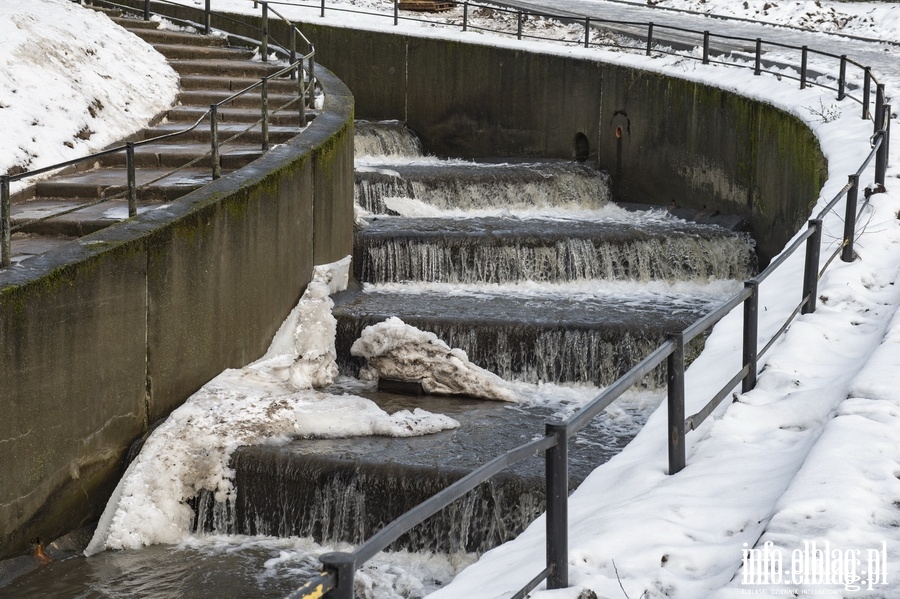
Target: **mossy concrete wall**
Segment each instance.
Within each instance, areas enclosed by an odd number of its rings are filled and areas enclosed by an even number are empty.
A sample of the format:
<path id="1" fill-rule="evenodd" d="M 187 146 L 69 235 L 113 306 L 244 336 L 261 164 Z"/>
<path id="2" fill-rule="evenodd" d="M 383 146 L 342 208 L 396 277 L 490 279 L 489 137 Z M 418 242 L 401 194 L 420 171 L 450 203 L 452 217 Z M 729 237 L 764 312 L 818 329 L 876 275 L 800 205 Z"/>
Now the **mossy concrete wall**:
<path id="1" fill-rule="evenodd" d="M 317 70 L 326 94 L 325 109 L 298 138 L 274 149 L 250 165 L 170 204 L 0 272 L 0 394 L 3 408 L 0 435 L 0 559 L 23 553 L 35 536 L 50 541 L 98 517 L 116 483 L 129 445 L 211 378 L 226 368 L 242 366 L 263 354 L 277 328 L 295 304 L 311 278 L 313 265 L 340 259 L 352 252 L 353 202 L 353 100 L 347 88 L 327 70 Z"/>

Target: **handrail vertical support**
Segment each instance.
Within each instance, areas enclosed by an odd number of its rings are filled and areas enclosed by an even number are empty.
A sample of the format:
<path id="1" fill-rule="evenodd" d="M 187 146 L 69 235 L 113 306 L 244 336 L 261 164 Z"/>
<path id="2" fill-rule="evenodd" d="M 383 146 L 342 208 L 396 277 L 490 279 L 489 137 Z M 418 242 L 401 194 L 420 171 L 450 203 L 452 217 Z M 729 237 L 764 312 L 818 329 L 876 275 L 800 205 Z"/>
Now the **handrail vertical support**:
<path id="1" fill-rule="evenodd" d="M 204 17 L 204 35 L 210 35 L 211 8 L 211 0 L 205 0 Z"/>
<path id="2" fill-rule="evenodd" d="M 299 105 L 299 126 L 302 130 L 307 124 L 306 108 L 307 106 L 306 91 L 306 86 L 303 67 L 303 61 L 301 60 L 297 66 L 297 73 Z"/>
<path id="3" fill-rule="evenodd" d="M 221 177 L 221 167 L 219 157 L 218 130 L 218 107 L 215 103 L 210 106 L 210 121 L 211 143 L 212 178 L 217 179 Z"/>
<path id="4" fill-rule="evenodd" d="M 859 179 L 857 174 L 851 174 L 849 178 L 850 187 L 847 193 L 844 226 L 844 243 L 841 255 L 841 260 L 845 262 L 852 262 L 854 259 L 854 251 L 853 247 L 855 234 Z"/>
<path id="5" fill-rule="evenodd" d="M 762 46 L 762 42 L 761 38 L 756 38 L 755 58 L 754 75 L 759 76 L 761 73 L 761 60 Z"/>
<path id="6" fill-rule="evenodd" d="M 264 152 L 269 150 L 269 112 L 268 108 L 269 102 L 269 88 L 269 76 L 262 77 L 261 94 L 261 135 L 262 139 L 261 144 L 261 150 Z"/>
<path id="7" fill-rule="evenodd" d="M 646 51 L 646 55 L 649 56 L 651 55 L 651 51 L 653 40 L 653 32 L 654 26 L 653 22 L 648 22 L 648 29 Z"/>
<path id="8" fill-rule="evenodd" d="M 801 60 L 800 83 L 800 89 L 805 89 L 807 86 L 808 55 L 808 47 L 804 45 L 801 51 Z"/>
<path id="9" fill-rule="evenodd" d="M 885 92 L 884 84 L 879 83 L 876 87 L 876 98 L 874 119 L 873 128 L 873 134 L 877 134 L 882 127 L 884 114 Z"/>
<path id="10" fill-rule="evenodd" d="M 336 577 L 336 587 L 327 595 L 329 599 L 354 599 L 354 582 L 356 566 L 356 559 L 354 555 L 350 553 L 340 552 L 331 552 L 321 555 L 319 558 L 325 569 L 335 573 Z"/>
<path id="11" fill-rule="evenodd" d="M 678 473 L 685 467 L 686 461 L 685 436 L 685 402 L 684 369 L 685 365 L 684 354 L 684 333 L 669 333 L 669 338 L 675 342 L 675 351 L 667 357 L 668 415 L 669 432 L 668 443 L 669 473 L 671 475 Z"/>
<path id="12" fill-rule="evenodd" d="M 126 144 L 126 161 L 127 183 L 127 193 L 128 213 L 129 219 L 137 215 L 136 196 L 135 152 L 135 143 L 129 140 Z"/>
<path id="13" fill-rule="evenodd" d="M 862 114 L 861 118 L 864 120 L 871 118 L 870 104 L 871 92 L 871 82 L 872 78 L 871 73 L 871 68 L 868 66 L 864 68 L 864 79 L 862 105 Z"/>
<path id="14" fill-rule="evenodd" d="M 703 64 L 709 64 L 710 38 L 710 31 L 704 31 L 703 38 L 703 58 L 702 60 Z"/>
<path id="15" fill-rule="evenodd" d="M 802 294 L 803 298 L 807 298 L 801 309 L 801 314 L 813 313 L 816 309 L 818 290 L 817 292 L 819 270 L 822 227 L 822 221 L 819 219 L 811 219 L 808 224 L 808 228 L 813 229 L 811 236 L 807 239 Z"/>
<path id="16" fill-rule="evenodd" d="M 268 2 L 263 0 L 262 5 L 261 30 L 261 45 L 260 50 L 262 62 L 268 62 Z"/>
<path id="17" fill-rule="evenodd" d="M 748 369 L 747 374 L 742 381 L 742 394 L 754 389 L 757 380 L 758 342 L 758 316 L 759 294 L 759 281 L 752 279 L 744 282 L 744 287 L 750 290 L 750 296 L 744 301 L 743 324 L 743 363 Z"/>
<path id="18" fill-rule="evenodd" d="M 840 60 L 840 66 L 838 84 L 838 93 L 837 100 L 840 101 L 844 99 L 846 95 L 846 77 L 847 55 L 841 55 Z"/>
<path id="19" fill-rule="evenodd" d="M 2 254 L 0 257 L 0 266 L 6 267 L 10 265 L 11 261 L 11 230 L 10 221 L 11 217 L 10 210 L 10 175 L 0 175 L 0 214 L 0 243 Z"/>
<path id="20" fill-rule="evenodd" d="M 320 17 L 323 18 L 325 17 L 325 0 L 321 0 L 320 13 Z"/>
<path id="21" fill-rule="evenodd" d="M 890 164 L 890 150 L 891 128 L 891 105 L 885 105 L 885 115 L 884 122 L 885 124 L 884 129 L 885 135 L 883 144 L 884 148 L 884 171 Z"/>
<path id="22" fill-rule="evenodd" d="M 399 20 L 399 0 L 394 0 L 393 5 L 394 20 L 393 24 L 397 27 Z"/>
<path id="23" fill-rule="evenodd" d="M 586 17 L 585 20 L 584 30 L 585 28 L 584 47 L 589 49 L 590 43 L 590 31 L 591 21 L 590 17 Z"/>
<path id="24" fill-rule="evenodd" d="M 296 37 L 297 29 L 292 22 L 290 26 L 289 54 L 290 64 L 294 64 L 297 60 L 296 55 Z M 294 71 L 292 70 L 288 76 L 292 79 L 295 75 Z"/>
<path id="25" fill-rule="evenodd" d="M 523 12 L 518 10 L 517 15 L 517 39 L 520 40 L 522 39 L 523 25 Z"/>
<path id="26" fill-rule="evenodd" d="M 314 52 L 312 52 L 308 62 L 308 72 L 307 103 L 308 107 L 314 109 L 315 107 L 315 57 Z"/>
<path id="27" fill-rule="evenodd" d="M 468 12 L 469 4 L 467 0 L 463 5 L 463 20 L 462 31 L 466 33 L 468 26 Z"/>
<path id="28" fill-rule="evenodd" d="M 566 422 L 548 422 L 545 426 L 546 435 L 556 437 L 556 445 L 546 450 L 545 457 L 546 466 L 545 475 L 547 512 L 546 519 L 546 542 L 547 564 L 551 571 L 547 580 L 547 589 L 564 588 L 568 586 L 568 427 Z"/>
<path id="29" fill-rule="evenodd" d="M 149 21 L 150 19 L 150 0 L 145 0 L 144 2 L 143 13 L 143 20 L 145 21 Z"/>

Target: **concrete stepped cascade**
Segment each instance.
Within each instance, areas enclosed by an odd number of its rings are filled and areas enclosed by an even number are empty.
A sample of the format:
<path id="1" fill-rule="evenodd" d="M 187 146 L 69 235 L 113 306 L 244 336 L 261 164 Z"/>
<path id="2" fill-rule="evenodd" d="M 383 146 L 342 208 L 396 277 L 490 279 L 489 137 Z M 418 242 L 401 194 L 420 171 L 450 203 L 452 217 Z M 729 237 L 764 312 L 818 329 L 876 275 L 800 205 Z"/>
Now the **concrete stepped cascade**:
<path id="1" fill-rule="evenodd" d="M 212 104 L 222 101 L 284 67 L 254 59 L 254 50 L 229 46 L 225 37 L 161 29 L 159 21 L 145 21 L 125 16 L 119 11 L 94 7 L 89 7 L 107 14 L 114 22 L 148 42 L 165 57 L 180 77 L 181 91 L 175 105 L 158 116 L 155 123 L 113 147 L 183 131 L 197 124 L 191 132 L 135 147 L 135 159 L 138 211 L 152 210 L 212 181 L 211 136 L 208 118 L 203 118 Z M 12 235 L 12 258 L 15 262 L 43 252 L 72 238 L 94 232 L 129 217 L 126 201 L 112 197 L 127 190 L 126 154 L 120 151 L 63 171 L 13 198 L 10 225 L 21 228 Z M 262 129 L 258 124 L 249 131 L 244 131 L 262 118 L 261 91 L 254 90 L 219 108 L 218 115 L 219 165 L 223 174 L 245 166 L 263 154 Z M 300 132 L 300 107 L 296 101 L 302 85 L 295 79 L 278 77 L 268 81 L 269 146 L 287 142 Z M 315 111 L 306 109 L 307 122 L 315 117 Z M 65 213 L 49 220 L 31 222 L 58 213 Z"/>

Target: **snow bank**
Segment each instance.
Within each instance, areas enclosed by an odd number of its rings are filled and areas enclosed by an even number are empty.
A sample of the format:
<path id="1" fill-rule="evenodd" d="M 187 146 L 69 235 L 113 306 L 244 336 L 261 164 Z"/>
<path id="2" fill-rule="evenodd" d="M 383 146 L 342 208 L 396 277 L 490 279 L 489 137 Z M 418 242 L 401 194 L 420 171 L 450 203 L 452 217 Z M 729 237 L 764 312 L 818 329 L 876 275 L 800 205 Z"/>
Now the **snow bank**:
<path id="1" fill-rule="evenodd" d="M 107 16 L 67 0 L 34 0 L 27 2 L 0 2 L 0 89 L 4 90 L 0 104 L 3 132 L 0 142 L 0 173 L 11 173 L 34 169 L 85 155 L 98 150 L 145 126 L 152 117 L 175 102 L 179 78 L 163 57 L 147 43 L 121 28 L 112 26 Z"/>
<path id="2" fill-rule="evenodd" d="M 129 466 L 107 506 L 85 554 L 90 555 L 106 549 L 128 549 L 159 543 L 175 543 L 187 539 L 195 515 L 186 502 L 203 490 L 212 491 L 219 502 L 234 501 L 236 491 L 232 483 L 234 473 L 228 464 L 232 452 L 241 445 L 285 442 L 292 437 L 324 437 L 382 435 L 402 437 L 427 434 L 460 426 L 454 419 L 418 410 L 387 414 L 368 399 L 347 395 L 339 397 L 313 389 L 331 383 L 337 371 L 334 361 L 335 320 L 331 313 L 332 302 L 328 294 L 346 286 L 350 258 L 316 269 L 314 278 L 296 307 L 280 329 L 265 357 L 243 369 L 228 369 L 204 386 L 152 433 L 134 462 Z"/>
<path id="3" fill-rule="evenodd" d="M 452 349 L 433 333 L 425 332 L 406 324 L 396 316 L 381 323 L 367 327 L 351 348 L 351 355 L 367 358 L 367 365 L 360 374 L 360 379 L 375 380 L 379 377 L 408 382 L 419 382 L 427 393 L 445 395 L 460 395 L 493 400 L 515 402 L 518 398 L 511 386 L 498 376 L 471 363 L 463 350 L 456 348 Z"/>

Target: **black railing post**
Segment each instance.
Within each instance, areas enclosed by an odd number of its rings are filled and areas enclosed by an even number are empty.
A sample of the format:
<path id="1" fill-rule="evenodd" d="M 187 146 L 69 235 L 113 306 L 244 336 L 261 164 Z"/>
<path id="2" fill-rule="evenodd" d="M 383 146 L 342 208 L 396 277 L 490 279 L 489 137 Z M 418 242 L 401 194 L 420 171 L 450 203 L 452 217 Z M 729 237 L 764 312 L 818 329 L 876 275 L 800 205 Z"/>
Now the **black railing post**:
<path id="1" fill-rule="evenodd" d="M 669 338 L 674 341 L 676 346 L 674 352 L 667 357 L 668 414 L 668 449 L 669 475 L 679 473 L 686 465 L 685 433 L 684 345 L 684 336 L 681 332 L 669 334 Z"/>
<path id="2" fill-rule="evenodd" d="M 864 80 L 862 106 L 862 119 L 869 119 L 871 116 L 871 112 L 869 108 L 870 104 L 871 90 L 871 67 L 864 67 Z"/>
<path id="3" fill-rule="evenodd" d="M 299 127 L 302 128 L 306 127 L 307 123 L 306 108 L 307 104 L 306 93 L 306 86 L 303 67 L 303 62 L 302 60 L 298 63 L 297 70 L 298 91 L 299 105 Z"/>
<path id="4" fill-rule="evenodd" d="M 703 64 L 709 64 L 710 35 L 710 31 L 704 31 L 703 42 Z"/>
<path id="5" fill-rule="evenodd" d="M 888 165 L 889 153 L 891 105 L 885 104 L 882 105 L 881 127 L 876 135 L 880 135 L 880 146 L 876 152 L 875 165 L 875 182 L 886 186 L 886 170 Z"/>
<path id="6" fill-rule="evenodd" d="M 467 0 L 463 5 L 464 10 L 463 13 L 463 20 L 462 31 L 467 31 L 468 21 L 468 11 L 469 5 Z"/>
<path id="7" fill-rule="evenodd" d="M 150 19 L 150 0 L 145 0 L 144 2 L 143 13 L 143 20 L 145 21 L 149 21 Z"/>
<path id="8" fill-rule="evenodd" d="M 127 184 L 127 195 L 128 211 L 129 219 L 137 215 L 136 196 L 136 184 L 134 142 L 128 141 L 126 144 L 126 162 Z"/>
<path id="9" fill-rule="evenodd" d="M 261 148 L 265 153 L 269 148 L 269 116 L 268 103 L 269 105 L 268 91 L 269 77 L 267 76 L 262 77 L 261 94 L 261 135 L 262 139 L 261 144 Z"/>
<path id="10" fill-rule="evenodd" d="M 801 309 L 801 314 L 813 313 L 816 309 L 819 270 L 822 223 L 821 219 L 811 219 L 808 224 L 808 228 L 814 231 L 807 239 L 803 280 L 802 297 L 806 299 Z"/>
<path id="11" fill-rule="evenodd" d="M 754 75 L 759 76 L 761 73 L 761 62 L 762 42 L 761 38 L 756 38 L 755 58 Z"/>
<path id="12" fill-rule="evenodd" d="M 393 4 L 394 14 L 394 26 L 398 25 L 399 19 L 399 0 L 394 0 Z"/>
<path id="13" fill-rule="evenodd" d="M 805 89 L 807 85 L 806 78 L 807 80 L 808 54 L 808 46 L 802 46 L 801 57 L 800 85 L 800 89 Z"/>
<path id="14" fill-rule="evenodd" d="M 854 252 L 853 247 L 855 234 L 859 179 L 857 174 L 853 174 L 849 176 L 849 188 L 846 199 L 846 206 L 844 223 L 843 246 L 841 257 L 842 261 L 851 263 L 854 259 Z"/>
<path id="15" fill-rule="evenodd" d="M 566 588 L 568 584 L 568 457 L 568 427 L 566 422 L 552 422 L 545 425 L 545 434 L 556 438 L 556 445 L 546 450 L 545 457 L 546 468 L 545 473 L 547 511 L 546 519 L 546 542 L 547 566 L 551 569 L 546 583 L 548 589 Z"/>
<path id="16" fill-rule="evenodd" d="M 219 158 L 218 129 L 218 107 L 215 103 L 210 106 L 210 122 L 212 178 L 217 180 L 221 175 L 221 168 Z"/>
<path id="17" fill-rule="evenodd" d="M 320 13 L 320 17 L 324 18 L 325 14 L 325 0 L 321 0 Z"/>
<path id="18" fill-rule="evenodd" d="M 589 49 L 590 43 L 590 21 L 591 21 L 590 17 L 586 17 L 585 20 L 584 30 L 585 28 L 584 47 Z"/>
<path id="19" fill-rule="evenodd" d="M 313 49 L 308 62 L 308 85 L 307 90 L 308 94 L 307 99 L 307 105 L 311 108 L 315 109 L 315 58 L 314 47 Z"/>
<path id="20" fill-rule="evenodd" d="M 211 0 L 205 0 L 204 17 L 204 35 L 210 35 L 211 6 Z"/>
<path id="21" fill-rule="evenodd" d="M 289 52 L 290 64 L 294 64 L 297 60 L 296 55 L 296 34 L 297 30 L 294 24 L 292 22 L 290 25 L 290 39 L 289 43 L 290 45 Z M 294 77 L 294 71 L 292 70 L 289 75 L 290 79 Z"/>
<path id="22" fill-rule="evenodd" d="M 744 282 L 745 288 L 750 289 L 750 296 L 744 301 L 743 324 L 743 363 L 748 369 L 747 374 L 742 381 L 742 392 L 745 393 L 755 388 L 757 377 L 758 343 L 758 315 L 759 293 L 759 283 L 755 278 Z"/>
<path id="23" fill-rule="evenodd" d="M 262 6 L 261 29 L 262 27 L 261 36 L 261 45 L 260 49 L 261 55 L 261 59 L 264 63 L 268 61 L 268 2 L 266 1 L 261 2 Z"/>
<path id="24" fill-rule="evenodd" d="M 10 265 L 11 261 L 11 229 L 10 222 L 11 218 L 10 209 L 10 175 L 0 175 L 0 252 L 2 252 L 2 256 L 0 256 L 0 266 L 6 267 Z"/>
<path id="25" fill-rule="evenodd" d="M 523 12 L 518 10 L 517 17 L 517 39 L 520 40 L 522 39 L 523 21 Z"/>
<path id="26" fill-rule="evenodd" d="M 884 84 L 878 84 L 876 87 L 876 100 L 873 130 L 873 134 L 876 134 L 882 128 L 884 112 L 885 95 Z"/>
<path id="27" fill-rule="evenodd" d="M 840 101 L 844 99 L 846 94 L 845 92 L 846 82 L 846 75 L 847 55 L 841 55 L 840 60 L 840 66 L 838 84 L 838 93 L 837 100 Z"/>
<path id="28" fill-rule="evenodd" d="M 335 572 L 336 578 L 336 587 L 324 596 L 328 599 L 354 599 L 354 582 L 356 566 L 354 554 L 339 552 L 332 552 L 321 555 L 319 559 L 327 571 Z"/>
<path id="29" fill-rule="evenodd" d="M 646 51 L 646 55 L 649 56 L 651 55 L 651 49 L 653 42 L 653 33 L 654 25 L 651 21 L 648 24 L 648 29 Z"/>

